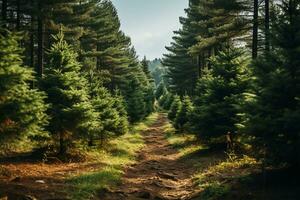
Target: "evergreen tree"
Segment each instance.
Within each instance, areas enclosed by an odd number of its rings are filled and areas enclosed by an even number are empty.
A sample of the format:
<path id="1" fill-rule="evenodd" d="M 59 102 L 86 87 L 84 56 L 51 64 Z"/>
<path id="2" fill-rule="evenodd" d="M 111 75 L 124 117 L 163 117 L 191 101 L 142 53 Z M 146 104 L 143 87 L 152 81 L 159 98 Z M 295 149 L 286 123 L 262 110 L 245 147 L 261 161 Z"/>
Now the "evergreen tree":
<path id="1" fill-rule="evenodd" d="M 228 42 L 232 42 L 232 40 L 246 34 L 249 29 L 248 24 L 251 22 L 245 18 L 243 13 L 249 9 L 249 5 L 247 0 L 207 0 L 203 1 L 198 1 L 199 3 L 198 12 L 200 12 L 202 16 L 202 20 L 197 19 L 191 23 L 196 23 L 200 26 L 202 30 L 197 37 L 197 43 L 193 45 L 190 49 L 191 53 L 198 55 L 205 52 L 205 49 L 208 53 L 208 57 L 216 53 L 224 47 Z"/>
<path id="2" fill-rule="evenodd" d="M 153 79 L 151 73 L 149 69 L 149 62 L 146 57 L 145 55 L 143 59 L 141 62 L 142 67 L 143 71 L 146 75 L 149 80 Z"/>
<path id="3" fill-rule="evenodd" d="M 155 94 L 156 99 L 158 100 L 165 94 L 166 94 L 167 91 L 164 84 L 162 83 L 164 82 L 161 82 L 156 89 Z"/>
<path id="4" fill-rule="evenodd" d="M 174 95 L 173 94 L 169 92 L 170 93 L 168 93 L 165 95 L 166 97 L 165 101 L 161 105 L 165 110 L 169 110 L 172 104 L 174 99 Z"/>
<path id="5" fill-rule="evenodd" d="M 192 114 L 194 109 L 193 104 L 189 96 L 184 96 L 183 99 L 182 104 L 179 108 L 177 114 L 176 112 L 176 116 L 174 124 L 175 128 L 180 130 L 181 131 L 188 127 L 186 127 L 190 120 L 191 112 Z"/>
<path id="6" fill-rule="evenodd" d="M 170 94 L 169 92 L 165 92 L 167 93 L 163 93 L 165 94 L 163 95 L 158 99 L 158 103 L 161 108 L 165 109 L 164 106 Z"/>
<path id="7" fill-rule="evenodd" d="M 151 85 L 145 88 L 144 97 L 145 105 L 145 109 L 146 115 L 148 115 L 154 111 L 155 96 L 154 93 L 154 85 L 151 84 Z"/>
<path id="8" fill-rule="evenodd" d="M 272 28 L 272 40 L 273 51 L 264 55 L 257 60 L 254 65 L 254 91 L 248 97 L 247 101 L 250 101 L 247 118 L 250 119 L 246 125 L 250 134 L 255 136 L 255 146 L 260 148 L 265 152 L 263 156 L 269 159 L 276 159 L 281 162 L 295 163 L 299 164 L 300 159 L 299 140 L 300 127 L 299 124 L 300 118 L 299 99 L 300 89 L 299 85 L 300 79 L 300 61 L 299 52 L 300 42 L 299 38 L 300 30 L 300 0 L 285 0 L 278 13 L 278 17 Z"/>
<path id="9" fill-rule="evenodd" d="M 36 81 L 32 70 L 23 66 L 21 54 L 23 50 L 19 46 L 20 37 L 10 32 L 1 29 L 0 34 L 0 114 L 0 142 L 6 142 L 9 140 L 21 139 L 24 137 L 43 136 L 47 136 L 47 133 L 44 128 L 47 124 L 49 119 L 45 112 L 48 106 L 44 101 L 46 95 L 36 89 L 31 89 L 30 84 L 31 83 Z"/>
<path id="10" fill-rule="evenodd" d="M 118 126 L 115 130 L 115 133 L 118 135 L 124 134 L 128 132 L 129 125 L 128 120 L 128 114 L 126 108 L 126 103 L 124 99 L 124 97 L 117 93 L 119 92 L 117 90 L 116 92 L 113 96 L 113 103 L 114 101 L 113 108 L 115 108 L 116 109 L 119 115 L 119 121 Z"/>
<path id="11" fill-rule="evenodd" d="M 168 118 L 172 121 L 174 121 L 176 119 L 176 115 L 181 108 L 181 100 L 179 96 L 177 95 L 175 95 L 174 98 L 173 102 L 168 113 Z"/>
<path id="12" fill-rule="evenodd" d="M 95 110 L 99 113 L 98 118 L 98 123 L 102 123 L 102 128 L 100 129 L 101 128 L 96 129 L 91 139 L 100 139 L 103 146 L 104 141 L 108 139 L 109 138 L 121 135 L 127 133 L 128 129 L 128 124 L 126 116 L 126 113 L 121 113 L 125 111 L 121 108 L 125 105 L 121 104 L 121 100 L 116 97 L 112 96 L 105 88 L 97 88 L 97 94 L 92 100 Z"/>
<path id="13" fill-rule="evenodd" d="M 43 87 L 48 96 L 47 101 L 52 105 L 48 112 L 51 117 L 51 120 L 49 125 L 49 129 L 56 140 L 58 136 L 60 148 L 58 153 L 63 156 L 67 152 L 70 142 L 83 134 L 84 138 L 88 138 L 88 133 L 90 130 L 99 126 L 97 119 L 98 113 L 94 111 L 92 104 L 90 102 L 87 80 L 80 74 L 81 66 L 77 61 L 77 54 L 72 50 L 71 46 L 66 43 L 62 31 L 56 36 L 53 38 L 57 41 L 52 46 L 49 53 L 50 62 L 46 70 L 45 76 L 43 79 Z"/>
<path id="14" fill-rule="evenodd" d="M 144 99 L 144 94 L 138 79 L 133 75 L 132 74 L 133 77 L 129 79 L 128 87 L 124 94 L 125 95 L 126 103 L 127 110 L 130 122 L 136 122 L 144 118 L 146 114 L 146 110 L 145 112 L 146 107 Z"/>
<path id="15" fill-rule="evenodd" d="M 193 19 L 199 19 L 199 12 L 197 12 L 197 7 L 199 4 L 199 0 L 190 0 L 189 8 L 185 10 L 187 14 L 186 18 L 180 17 L 180 23 L 182 24 L 182 28 L 179 30 L 174 32 L 175 36 L 173 38 L 174 42 L 172 42 L 170 46 L 165 48 L 170 52 L 164 55 L 163 64 L 166 68 L 166 77 L 168 84 L 168 90 L 173 93 L 180 94 L 178 95 L 192 94 L 196 85 L 197 79 L 199 76 L 199 69 L 197 64 L 197 60 L 189 54 L 189 48 L 197 42 L 196 37 L 201 29 L 195 23 L 191 23 Z"/>
<path id="16" fill-rule="evenodd" d="M 82 48 L 81 56 L 85 59 L 94 58 L 95 69 L 103 76 L 106 75 L 105 80 L 108 80 L 103 84 L 112 92 L 116 89 L 122 89 L 126 83 L 126 79 L 130 72 L 129 66 L 132 61 L 129 54 L 130 48 L 130 40 L 120 29 L 120 22 L 117 13 L 116 9 L 111 1 L 102 1 L 96 5 L 91 13 L 90 20 L 86 23 L 86 27 L 89 31 L 82 37 Z"/>
<path id="17" fill-rule="evenodd" d="M 211 60 L 212 64 L 212 68 L 206 72 L 206 73 L 199 81 L 197 88 L 197 94 L 195 102 L 195 109 L 191 123 L 200 138 L 205 139 L 215 138 L 224 135 L 229 132 L 235 133 L 237 129 L 236 125 L 240 122 L 238 115 L 241 112 L 239 106 L 242 100 L 242 94 L 246 91 L 248 82 L 248 73 L 246 67 L 246 59 L 245 55 L 240 49 L 229 47 L 227 49 L 221 52 Z"/>

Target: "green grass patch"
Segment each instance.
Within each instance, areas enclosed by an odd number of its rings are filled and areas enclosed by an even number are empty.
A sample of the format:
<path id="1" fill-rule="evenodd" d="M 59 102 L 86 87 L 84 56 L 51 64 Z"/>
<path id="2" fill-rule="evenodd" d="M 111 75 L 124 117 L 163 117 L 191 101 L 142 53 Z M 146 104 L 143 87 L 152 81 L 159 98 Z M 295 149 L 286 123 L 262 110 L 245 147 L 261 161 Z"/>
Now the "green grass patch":
<path id="1" fill-rule="evenodd" d="M 199 171 L 194 177 L 194 181 L 199 187 L 203 189 L 203 191 L 201 195 L 201 199 L 206 200 L 215 200 L 219 199 L 227 194 L 231 191 L 231 187 L 235 180 L 239 180 L 240 181 L 246 179 L 249 175 L 253 173 L 253 169 L 259 168 L 259 163 L 253 158 L 245 156 L 239 158 L 231 155 L 227 160 L 211 166 L 204 170 Z"/>
<path id="2" fill-rule="evenodd" d="M 204 189 L 204 190 L 201 194 L 200 198 L 203 200 L 217 200 L 224 196 L 230 192 L 230 185 L 224 183 L 216 182 L 210 182 L 212 183 L 208 183 L 202 186 Z"/>
<path id="3" fill-rule="evenodd" d="M 123 171 L 124 167 L 130 165 L 134 163 L 137 152 L 144 146 L 144 141 L 141 132 L 145 130 L 154 123 L 157 119 L 159 115 L 158 113 L 154 113 L 148 117 L 145 121 L 138 124 L 134 125 L 129 133 L 108 142 L 106 150 L 100 149 L 94 149 L 89 151 L 88 153 L 91 159 L 96 164 L 100 164 L 104 166 L 93 172 L 85 173 L 70 177 L 67 181 L 72 187 L 71 191 L 69 191 L 71 199 L 78 200 L 83 200 L 92 199 L 96 195 L 99 190 L 106 188 L 112 188 L 116 186 L 121 182 L 121 178 L 124 172 Z"/>
<path id="4" fill-rule="evenodd" d="M 178 133 L 172 125 L 173 124 L 168 123 L 163 127 L 164 129 L 165 137 L 170 144 L 171 144 L 173 148 L 177 149 L 179 152 L 181 157 L 187 157 L 198 151 L 205 148 L 197 141 L 195 135 L 187 133 Z"/>

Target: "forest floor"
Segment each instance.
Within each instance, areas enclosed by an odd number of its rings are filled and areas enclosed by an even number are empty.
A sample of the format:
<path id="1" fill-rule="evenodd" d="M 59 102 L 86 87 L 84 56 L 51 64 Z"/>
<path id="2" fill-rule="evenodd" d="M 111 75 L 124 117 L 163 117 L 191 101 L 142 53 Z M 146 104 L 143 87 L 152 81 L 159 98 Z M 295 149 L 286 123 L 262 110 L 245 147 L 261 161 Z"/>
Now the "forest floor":
<path id="1" fill-rule="evenodd" d="M 137 163 L 127 168 L 122 179 L 122 183 L 114 189 L 105 191 L 100 198 L 104 200 L 120 200 L 161 199 L 167 200 L 178 199 L 190 199 L 198 194 L 199 189 L 195 185 L 192 178 L 198 169 L 194 167 L 190 163 L 183 160 L 179 151 L 172 147 L 164 134 L 164 129 L 168 121 L 165 115 L 160 115 L 156 122 L 147 130 L 143 132 L 145 143 L 145 147 L 140 151 L 137 159 Z"/>
<path id="2" fill-rule="evenodd" d="M 178 134 L 169 122 L 165 114 L 157 113 L 149 117 L 145 122 L 135 126 L 130 133 L 110 142 L 109 147 L 104 151 L 94 150 L 92 159 L 86 162 L 76 163 L 55 163 L 49 164 L 38 161 L 19 159 L 8 159 L 0 160 L 0 199 L 19 200 L 30 199 L 30 196 L 40 200 L 61 200 L 65 199 L 84 200 L 92 199 L 99 200 L 140 200 L 144 199 L 165 200 L 230 200 L 234 199 L 241 200 L 294 200 L 299 199 L 300 185 L 293 171 L 283 169 L 268 169 L 267 181 L 263 181 L 260 165 L 255 159 L 246 156 L 236 157 L 227 155 L 221 148 L 210 149 L 200 144 L 192 134 Z"/>

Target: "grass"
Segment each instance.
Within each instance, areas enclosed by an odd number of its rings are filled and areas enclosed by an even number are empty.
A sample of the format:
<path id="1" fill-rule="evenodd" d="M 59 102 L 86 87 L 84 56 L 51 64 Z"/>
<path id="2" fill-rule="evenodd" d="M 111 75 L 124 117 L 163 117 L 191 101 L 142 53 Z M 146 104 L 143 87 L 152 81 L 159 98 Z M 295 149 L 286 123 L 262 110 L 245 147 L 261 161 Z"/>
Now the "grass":
<path id="1" fill-rule="evenodd" d="M 155 122 L 158 116 L 158 113 L 154 113 L 145 120 L 145 121 L 135 125 L 132 127 L 130 133 L 124 135 L 109 142 L 107 150 L 100 150 L 95 149 L 89 153 L 91 157 L 99 163 L 103 164 L 103 167 L 93 172 L 80 174 L 69 178 L 67 181 L 72 187 L 71 194 L 71 199 L 77 200 L 81 200 L 92 199 L 97 193 L 103 189 L 109 189 L 117 186 L 121 182 L 121 178 L 124 173 L 124 167 L 135 163 L 135 158 L 138 151 L 143 147 L 144 143 L 141 132 L 145 130 Z"/>
<path id="2" fill-rule="evenodd" d="M 178 150 L 180 154 L 180 157 L 190 157 L 188 156 L 200 150 L 206 148 L 198 142 L 195 136 L 195 135 L 187 133 L 177 133 L 172 124 L 168 123 L 163 127 L 166 139 L 173 147 L 174 148 Z"/>
<path id="3" fill-rule="evenodd" d="M 227 160 L 211 166 L 207 168 L 207 169 L 203 171 L 199 171 L 194 177 L 194 181 L 203 191 L 201 194 L 201 199 L 206 200 L 216 200 L 222 198 L 230 193 L 233 184 L 237 182 L 234 181 L 243 181 L 252 174 L 254 169 L 258 169 L 259 163 L 254 159 L 250 157 L 246 156 L 239 158 L 231 155 Z"/>
<path id="4" fill-rule="evenodd" d="M 223 152 L 213 151 L 199 142 L 195 136 L 195 135 L 187 133 L 178 133 L 173 127 L 170 123 L 164 126 L 164 130 L 165 136 L 168 141 L 179 153 L 181 158 L 186 159 L 185 162 L 188 162 L 199 171 L 194 175 L 193 180 L 202 192 L 200 194 L 199 199 L 204 200 L 213 200 L 224 199 L 224 197 L 232 191 L 232 185 L 235 180 L 242 181 L 248 178 L 252 174 L 255 169 L 259 169 L 260 164 L 253 158 L 246 156 L 238 157 L 233 154 L 228 155 L 226 159 Z"/>
<path id="5" fill-rule="evenodd" d="M 230 185 L 222 183 L 216 181 L 216 182 L 207 183 L 204 187 L 204 191 L 201 194 L 201 199 L 206 200 L 217 200 L 224 196 L 225 195 L 231 190 Z"/>

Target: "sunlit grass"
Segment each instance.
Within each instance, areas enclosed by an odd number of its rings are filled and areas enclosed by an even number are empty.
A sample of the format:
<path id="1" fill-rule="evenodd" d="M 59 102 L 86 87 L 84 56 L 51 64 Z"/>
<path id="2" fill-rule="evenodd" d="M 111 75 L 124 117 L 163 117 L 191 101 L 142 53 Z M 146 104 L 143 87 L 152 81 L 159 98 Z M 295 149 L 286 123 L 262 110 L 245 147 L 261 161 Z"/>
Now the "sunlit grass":
<path id="1" fill-rule="evenodd" d="M 96 195 L 99 190 L 106 188 L 110 188 L 114 187 L 121 182 L 121 178 L 124 172 L 123 171 L 124 167 L 134 163 L 137 152 L 144 146 L 144 141 L 141 132 L 145 130 L 152 124 L 156 121 L 158 117 L 158 113 L 154 113 L 145 120 L 145 121 L 138 124 L 134 125 L 129 133 L 118 138 L 114 139 L 108 143 L 108 148 L 105 150 L 94 150 L 89 152 L 90 156 L 97 162 L 101 162 L 104 166 L 102 168 L 94 172 L 86 173 L 77 175 L 69 178 L 67 182 L 72 185 L 71 198 L 75 200 L 81 200 L 92 199 Z"/>
<path id="2" fill-rule="evenodd" d="M 241 157 L 243 158 L 239 158 L 227 159 L 227 160 L 216 165 L 211 166 L 207 169 L 204 171 L 202 171 L 195 175 L 195 179 L 197 183 L 201 186 L 207 183 L 207 181 L 211 181 L 212 179 L 216 179 L 223 178 L 221 179 L 228 178 L 235 178 L 235 174 L 239 177 L 243 176 L 244 175 L 249 175 L 245 173 L 247 173 L 247 169 L 254 167 L 259 165 L 259 163 L 253 158 L 246 156 Z"/>
<path id="3" fill-rule="evenodd" d="M 222 183 L 218 181 L 213 181 L 215 182 L 208 182 L 205 184 L 203 184 L 202 188 L 204 188 L 203 192 L 201 194 L 200 198 L 203 200 L 217 200 L 224 196 L 225 195 L 229 193 L 231 188 L 230 185 L 223 183 Z"/>
<path id="4" fill-rule="evenodd" d="M 168 123 L 163 127 L 165 135 L 166 138 L 169 143 L 170 144 L 171 144 L 173 148 L 177 149 L 179 152 L 181 157 L 183 157 L 187 156 L 204 148 L 201 144 L 198 143 L 196 138 L 195 135 L 187 133 L 177 133 L 172 124 Z"/>
<path id="5" fill-rule="evenodd" d="M 198 141 L 195 135 L 187 133 L 178 133 L 170 123 L 163 127 L 166 138 L 173 148 L 177 149 L 181 158 L 188 158 L 188 162 L 190 162 L 193 166 L 199 170 L 194 176 L 193 179 L 194 182 L 202 191 L 198 199 L 207 200 L 216 200 L 221 198 L 227 194 L 231 191 L 231 187 L 230 180 L 235 179 L 242 179 L 249 176 L 253 171 L 254 168 L 258 168 L 259 164 L 255 159 L 247 156 L 238 157 L 233 154 L 232 155 L 228 155 L 228 159 L 222 157 L 224 156 L 224 152 L 210 152 L 210 149 Z"/>
<path id="6" fill-rule="evenodd" d="M 199 171 L 194 177 L 194 181 L 203 191 L 201 194 L 201 199 L 206 200 L 213 200 L 218 199 L 229 193 L 231 189 L 230 181 L 236 179 L 242 179 L 249 176 L 253 171 L 253 169 L 258 167 L 259 163 L 253 158 L 246 156 L 240 158 L 232 156 L 225 161 L 219 163 L 215 165 L 209 167 L 203 171 Z"/>

